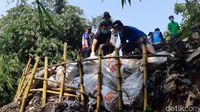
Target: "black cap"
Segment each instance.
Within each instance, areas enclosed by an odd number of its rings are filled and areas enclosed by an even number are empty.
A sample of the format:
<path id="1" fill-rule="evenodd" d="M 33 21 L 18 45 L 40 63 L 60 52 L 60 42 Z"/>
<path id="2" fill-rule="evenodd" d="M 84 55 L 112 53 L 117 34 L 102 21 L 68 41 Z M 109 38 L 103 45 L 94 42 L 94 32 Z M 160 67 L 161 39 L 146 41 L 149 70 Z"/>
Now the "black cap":
<path id="1" fill-rule="evenodd" d="M 115 28 L 119 26 L 123 26 L 122 22 L 119 20 L 115 20 L 117 21 L 113 22 L 112 27 Z"/>
<path id="2" fill-rule="evenodd" d="M 168 17 L 170 18 L 168 19 L 173 18 L 175 17 L 172 15 Z"/>
<path id="3" fill-rule="evenodd" d="M 158 28 L 156 28 L 155 31 L 160 31 L 160 29 Z"/>
<path id="4" fill-rule="evenodd" d="M 108 13 L 107 11 L 103 13 L 103 18 L 107 17 L 110 18 L 111 17 L 109 13 L 109 11 Z"/>

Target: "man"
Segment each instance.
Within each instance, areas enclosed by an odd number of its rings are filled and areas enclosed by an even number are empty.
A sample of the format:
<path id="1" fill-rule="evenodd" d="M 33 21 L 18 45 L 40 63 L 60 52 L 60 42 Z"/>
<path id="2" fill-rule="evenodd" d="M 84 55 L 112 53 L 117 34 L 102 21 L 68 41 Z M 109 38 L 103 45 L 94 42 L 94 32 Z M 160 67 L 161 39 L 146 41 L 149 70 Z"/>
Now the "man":
<path id="1" fill-rule="evenodd" d="M 168 29 L 170 34 L 173 40 L 174 39 L 178 38 L 178 35 L 180 28 L 178 23 L 174 21 L 174 17 L 172 15 L 170 16 L 169 17 L 170 23 L 168 25 Z"/>
<path id="2" fill-rule="evenodd" d="M 105 11 L 103 14 L 103 21 L 102 22 L 104 22 L 104 21 L 107 22 L 109 29 L 113 28 L 112 27 L 112 20 L 110 15 L 109 12 Z"/>
<path id="3" fill-rule="evenodd" d="M 105 11 L 103 14 L 103 21 L 107 22 L 109 28 L 111 32 L 111 36 L 110 43 L 114 46 L 115 46 L 117 39 L 118 36 L 114 29 L 112 29 L 112 20 L 110 15 L 109 12 Z"/>
<path id="4" fill-rule="evenodd" d="M 164 41 L 164 39 L 162 33 L 161 33 L 159 28 L 156 28 L 154 32 L 153 31 L 153 36 L 152 43 L 154 44 L 158 44 Z"/>
<path id="5" fill-rule="evenodd" d="M 103 52 L 103 55 L 105 55 L 113 52 L 114 48 L 115 47 L 111 46 L 110 42 L 111 32 L 108 27 L 108 26 L 107 22 L 104 21 L 100 23 L 99 29 L 97 33 L 96 34 L 96 35 L 93 40 L 92 47 L 92 51 L 90 56 L 95 56 L 95 51 L 96 51 L 98 50 L 100 45 L 103 44 L 104 44 L 102 48 Z"/>
<path id="6" fill-rule="evenodd" d="M 140 53 L 141 49 L 141 45 L 144 38 L 146 38 L 146 34 L 143 32 L 134 27 L 128 26 L 124 26 L 120 20 L 118 20 L 114 22 L 113 25 L 114 30 L 118 32 L 120 37 L 121 42 L 118 48 L 115 48 L 119 50 L 122 48 L 122 51 L 123 55 L 128 55 L 132 53 L 135 49 L 139 51 Z M 155 53 L 155 51 L 152 45 L 151 44 L 147 44 L 147 48 L 148 52 L 153 53 Z"/>
<path id="7" fill-rule="evenodd" d="M 91 35 L 90 37 L 91 31 L 91 27 L 87 27 L 86 30 L 87 31 L 83 34 L 82 39 L 82 54 L 83 58 L 86 58 L 90 56 L 92 42 Z"/>

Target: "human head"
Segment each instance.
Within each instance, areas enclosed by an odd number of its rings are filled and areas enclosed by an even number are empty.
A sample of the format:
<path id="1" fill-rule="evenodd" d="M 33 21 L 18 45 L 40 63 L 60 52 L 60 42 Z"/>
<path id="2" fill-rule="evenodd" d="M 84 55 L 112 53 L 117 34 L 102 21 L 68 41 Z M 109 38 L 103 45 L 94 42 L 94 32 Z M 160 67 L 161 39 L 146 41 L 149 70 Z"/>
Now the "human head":
<path id="1" fill-rule="evenodd" d="M 113 22 L 112 26 L 115 31 L 118 32 L 122 32 L 123 30 L 123 23 L 119 20 L 115 20 L 117 21 Z"/>
<path id="2" fill-rule="evenodd" d="M 105 11 L 103 14 L 103 19 L 109 20 L 108 19 L 112 17 L 110 16 L 109 12 Z"/>
<path id="3" fill-rule="evenodd" d="M 104 22 L 101 22 L 99 26 L 99 30 L 103 33 L 108 33 L 109 31 L 108 23 L 106 21 L 102 21 Z"/>
<path id="4" fill-rule="evenodd" d="M 154 34 L 152 32 L 149 32 L 148 36 L 150 37 Z"/>
<path id="5" fill-rule="evenodd" d="M 156 28 L 155 31 L 160 31 L 160 29 L 158 28 Z"/>
<path id="6" fill-rule="evenodd" d="M 87 26 L 89 27 L 85 27 L 87 28 L 85 29 L 87 33 L 91 33 L 92 28 L 90 27 L 92 26 Z"/>
<path id="7" fill-rule="evenodd" d="M 169 20 L 172 21 L 174 21 L 174 16 L 172 14 L 170 17 L 169 15 Z"/>

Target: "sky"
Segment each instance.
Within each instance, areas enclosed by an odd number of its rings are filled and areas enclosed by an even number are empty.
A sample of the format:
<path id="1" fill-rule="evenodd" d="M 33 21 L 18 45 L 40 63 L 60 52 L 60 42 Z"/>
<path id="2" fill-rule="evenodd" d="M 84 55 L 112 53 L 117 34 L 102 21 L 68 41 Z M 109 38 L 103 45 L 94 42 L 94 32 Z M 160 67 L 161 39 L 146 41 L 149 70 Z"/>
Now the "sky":
<path id="1" fill-rule="evenodd" d="M 126 4 L 123 9 L 121 5 L 121 0 L 103 0 L 103 3 L 102 0 L 68 0 L 69 4 L 71 4 L 80 7 L 84 12 L 84 17 L 88 19 L 101 15 L 104 11 L 108 11 L 110 14 L 113 20 L 120 20 L 122 21 L 124 25 L 132 26 L 137 28 L 143 31 L 147 34 L 151 31 L 154 31 L 155 28 L 160 28 L 162 32 L 166 31 L 167 29 L 167 24 L 169 23 L 168 16 L 170 15 L 174 15 L 175 19 L 178 23 L 180 23 L 182 19 L 181 15 L 175 15 L 174 12 L 174 4 L 177 2 L 183 2 L 186 0 L 141 0 L 141 2 L 138 0 L 132 0 L 132 5 Z M 5 15 L 7 10 L 15 6 L 15 3 L 12 3 L 8 4 L 7 1 L 13 1 L 11 0 L 0 0 L 0 15 Z"/>
<path id="2" fill-rule="evenodd" d="M 3 17 L 1 16 L 6 14 L 6 11 L 15 6 L 15 3 L 11 3 L 12 0 L 0 0 L 0 18 Z M 10 1 L 10 2 L 9 3 L 9 1 Z"/>
<path id="3" fill-rule="evenodd" d="M 170 15 L 174 15 L 175 19 L 178 23 L 180 23 L 182 19 L 182 15 L 175 15 L 174 12 L 174 4 L 177 2 L 183 2 L 186 0 L 140 0 L 132 0 L 132 2 L 131 6 L 128 4 L 126 4 L 123 9 L 121 5 L 121 0 L 103 0 L 103 3 L 102 0 L 69 0 L 69 4 L 71 4 L 79 7 L 84 10 L 84 16 L 89 19 L 90 19 L 99 15 L 103 14 L 104 11 L 108 11 L 110 14 L 113 20 L 121 20 L 124 25 L 132 26 L 137 28 L 143 31 L 147 34 L 151 31 L 154 31 L 155 28 L 159 28 L 163 32 L 167 30 L 167 25 L 169 22 L 168 18 Z"/>

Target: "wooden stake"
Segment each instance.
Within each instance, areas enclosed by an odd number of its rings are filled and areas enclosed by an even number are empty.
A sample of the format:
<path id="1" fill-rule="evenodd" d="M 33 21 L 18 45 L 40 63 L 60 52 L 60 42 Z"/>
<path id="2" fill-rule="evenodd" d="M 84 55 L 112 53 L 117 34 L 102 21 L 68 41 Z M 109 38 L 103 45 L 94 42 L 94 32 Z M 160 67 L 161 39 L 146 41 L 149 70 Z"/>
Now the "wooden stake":
<path id="1" fill-rule="evenodd" d="M 84 96 L 85 91 L 84 88 L 84 73 L 83 66 L 81 62 L 82 61 L 81 58 L 81 54 L 79 51 L 78 60 L 79 61 L 78 63 L 80 78 L 80 85 L 81 99 L 81 104 L 84 105 L 85 105 L 85 102 L 84 99 L 85 101 Z"/>
<path id="2" fill-rule="evenodd" d="M 102 51 L 100 47 L 98 50 L 98 83 L 97 87 L 98 85 L 97 92 L 97 108 L 96 112 L 101 112 L 101 106 L 100 108 L 101 104 L 102 94 L 101 92 L 102 86 L 102 77 L 101 68 L 102 70 L 101 66 L 101 62 L 102 58 L 101 60 L 102 56 L 102 52 L 101 54 Z"/>
<path id="3" fill-rule="evenodd" d="M 65 96 L 69 96 L 79 98 L 81 96 L 79 95 L 72 94 L 66 93 L 62 94 Z M 60 92 L 49 90 L 47 90 L 47 94 L 48 93 L 59 95 L 60 93 Z M 39 92 L 37 91 L 41 92 L 44 90 L 42 89 L 31 89 L 30 92 Z"/>
<path id="4" fill-rule="evenodd" d="M 115 50 L 115 56 L 117 57 L 116 60 L 116 68 L 117 82 L 117 86 L 118 98 L 118 102 L 119 108 L 118 106 L 119 111 L 122 111 L 123 107 L 122 92 L 122 79 L 120 69 L 121 64 L 120 66 L 121 62 L 120 64 L 119 54 L 119 50 Z"/>
<path id="5" fill-rule="evenodd" d="M 64 46 L 63 57 L 63 61 L 66 62 L 67 56 L 67 45 L 68 47 L 67 42 L 64 42 Z"/>
<path id="6" fill-rule="evenodd" d="M 62 102 L 63 101 L 63 97 L 64 85 L 65 78 L 64 75 L 64 70 L 62 70 L 62 73 L 60 79 L 60 91 L 59 98 L 59 102 Z"/>
<path id="7" fill-rule="evenodd" d="M 47 89 L 47 81 L 45 80 L 43 80 L 43 88 L 42 101 L 42 107 L 44 107 L 46 103 Z M 44 79 L 47 79 L 48 77 L 48 57 L 45 57 L 45 68 Z"/>
<path id="8" fill-rule="evenodd" d="M 34 76 L 38 66 L 40 58 L 39 60 L 39 57 L 36 57 L 36 61 L 34 65 L 33 69 L 29 78 L 27 87 L 26 87 L 22 102 L 22 104 L 21 104 L 19 112 L 24 112 L 25 104 L 30 90 Z"/>
<path id="9" fill-rule="evenodd" d="M 143 41 L 142 45 L 142 49 L 143 53 L 142 51 L 143 55 L 143 67 L 144 71 L 143 69 L 144 79 L 144 102 L 143 106 L 145 106 L 143 108 L 144 112 L 148 111 L 147 110 L 148 103 L 147 98 L 147 56 L 148 58 L 147 54 L 146 41 Z"/>
<path id="10" fill-rule="evenodd" d="M 38 77 L 34 77 L 34 79 L 40 80 L 44 80 L 55 83 L 59 84 L 61 83 L 53 80 L 51 80 Z M 79 90 L 79 88 L 74 88 L 76 87 L 69 86 L 65 84 L 64 83 L 65 87 L 75 90 Z"/>

